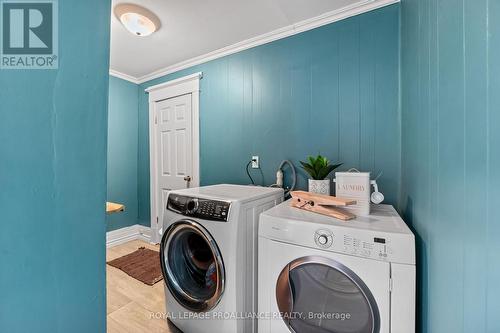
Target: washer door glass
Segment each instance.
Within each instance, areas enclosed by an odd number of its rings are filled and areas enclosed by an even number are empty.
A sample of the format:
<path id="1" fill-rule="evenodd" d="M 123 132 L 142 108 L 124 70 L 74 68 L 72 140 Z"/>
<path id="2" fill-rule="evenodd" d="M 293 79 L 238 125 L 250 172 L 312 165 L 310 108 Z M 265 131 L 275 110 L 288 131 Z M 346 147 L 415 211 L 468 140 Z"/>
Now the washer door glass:
<path id="1" fill-rule="evenodd" d="M 208 311 L 217 305 L 222 295 L 224 287 L 224 269 L 221 256 L 215 242 L 208 232 L 200 225 L 193 221 L 186 220 L 174 223 L 166 230 L 161 243 L 161 260 L 163 275 L 167 286 L 172 294 L 179 303 L 186 308 L 193 311 Z"/>
<path id="2" fill-rule="evenodd" d="M 296 260 L 287 265 L 282 271 L 278 279 L 276 293 L 279 311 L 282 313 L 283 319 L 292 332 L 301 333 L 378 333 L 380 328 L 380 318 L 377 305 L 369 289 L 357 275 L 345 266 L 333 260 L 321 257 L 305 257 Z"/>

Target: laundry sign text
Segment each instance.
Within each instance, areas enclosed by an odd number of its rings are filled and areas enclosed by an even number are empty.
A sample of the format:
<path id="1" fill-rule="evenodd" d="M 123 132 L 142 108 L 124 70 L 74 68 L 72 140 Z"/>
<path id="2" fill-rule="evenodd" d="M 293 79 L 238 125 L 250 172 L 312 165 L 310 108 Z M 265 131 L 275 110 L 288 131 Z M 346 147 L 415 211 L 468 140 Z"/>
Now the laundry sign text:
<path id="1" fill-rule="evenodd" d="M 33 0 L 29 1 L 9 0 L 0 0 L 0 69 L 58 69 L 58 4 L 57 0 Z"/>
<path id="2" fill-rule="evenodd" d="M 370 196 L 371 192 L 370 181 L 370 172 L 335 172 L 336 196 L 339 197 L 355 200 L 356 204 L 344 208 L 349 210 L 356 215 L 365 216 L 370 214 Z"/>
<path id="3" fill-rule="evenodd" d="M 344 190 L 351 191 L 363 192 L 366 191 L 366 187 L 364 185 L 356 184 L 343 184 L 339 186 Z"/>

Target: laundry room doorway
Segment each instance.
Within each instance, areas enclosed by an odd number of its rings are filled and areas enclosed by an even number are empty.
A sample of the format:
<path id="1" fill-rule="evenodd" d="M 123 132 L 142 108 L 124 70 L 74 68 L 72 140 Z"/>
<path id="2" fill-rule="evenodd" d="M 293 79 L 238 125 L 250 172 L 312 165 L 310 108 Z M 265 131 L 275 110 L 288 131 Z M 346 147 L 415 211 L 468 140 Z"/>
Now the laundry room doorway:
<path id="1" fill-rule="evenodd" d="M 169 191 L 184 188 L 200 186 L 199 171 L 199 83 L 202 76 L 201 72 L 192 75 L 150 87 L 146 91 L 149 95 L 149 119 L 150 159 L 151 217 L 151 241 L 155 243 L 160 242 L 164 208 Z"/>

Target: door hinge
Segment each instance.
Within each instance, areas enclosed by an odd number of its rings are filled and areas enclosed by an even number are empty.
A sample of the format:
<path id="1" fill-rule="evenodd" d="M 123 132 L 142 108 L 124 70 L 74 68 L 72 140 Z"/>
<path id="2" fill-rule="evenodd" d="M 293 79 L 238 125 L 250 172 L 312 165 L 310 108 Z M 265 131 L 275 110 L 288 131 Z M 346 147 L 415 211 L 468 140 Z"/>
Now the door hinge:
<path id="1" fill-rule="evenodd" d="M 158 124 L 157 117 L 156 115 L 155 118 L 155 124 Z"/>
<path id="2" fill-rule="evenodd" d="M 159 217 L 156 217 L 156 222 L 158 225 L 159 221 Z"/>
<path id="3" fill-rule="evenodd" d="M 393 290 L 393 280 L 391 277 L 389 280 L 389 292 L 392 292 Z"/>

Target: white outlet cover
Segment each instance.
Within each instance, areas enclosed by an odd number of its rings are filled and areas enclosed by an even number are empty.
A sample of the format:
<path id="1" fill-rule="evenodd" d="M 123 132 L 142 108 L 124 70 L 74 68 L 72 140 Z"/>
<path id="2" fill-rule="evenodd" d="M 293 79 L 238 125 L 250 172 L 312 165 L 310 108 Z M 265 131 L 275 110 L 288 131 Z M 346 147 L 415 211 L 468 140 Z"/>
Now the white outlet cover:
<path id="1" fill-rule="evenodd" d="M 258 169 L 260 167 L 259 162 L 259 156 L 252 156 L 252 168 L 254 169 Z"/>

